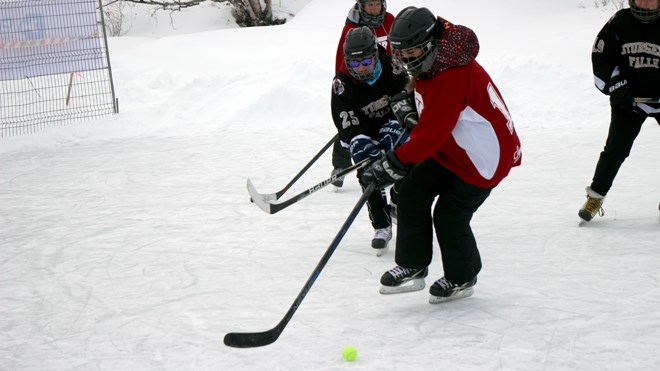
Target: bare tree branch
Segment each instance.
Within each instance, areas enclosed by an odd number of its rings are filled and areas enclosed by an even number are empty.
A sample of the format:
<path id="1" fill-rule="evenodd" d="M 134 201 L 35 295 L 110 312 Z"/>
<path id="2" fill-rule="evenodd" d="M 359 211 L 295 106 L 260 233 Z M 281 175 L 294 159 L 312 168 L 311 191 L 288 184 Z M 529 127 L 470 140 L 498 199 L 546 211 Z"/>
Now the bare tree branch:
<path id="1" fill-rule="evenodd" d="M 258 26 L 276 25 L 285 23 L 286 19 L 274 19 L 273 15 L 272 0 L 210 0 L 211 1 L 221 3 L 227 3 L 231 6 L 233 15 L 238 25 L 243 27 Z M 156 6 L 162 10 L 177 11 L 199 5 L 207 0 L 122 0 L 131 3 Z M 104 7 L 115 2 L 120 0 L 111 0 Z M 262 8 L 262 1 L 265 5 Z"/>
<path id="2" fill-rule="evenodd" d="M 126 1 L 135 3 L 140 4 L 151 5 L 155 5 L 167 10 L 179 10 L 195 6 L 205 1 L 206 0 L 124 0 Z"/>

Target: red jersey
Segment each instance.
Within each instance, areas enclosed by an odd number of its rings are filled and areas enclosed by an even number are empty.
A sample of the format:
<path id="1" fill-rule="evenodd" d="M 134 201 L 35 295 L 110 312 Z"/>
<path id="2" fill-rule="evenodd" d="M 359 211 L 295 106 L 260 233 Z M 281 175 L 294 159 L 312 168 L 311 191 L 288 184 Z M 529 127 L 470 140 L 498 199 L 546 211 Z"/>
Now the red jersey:
<path id="1" fill-rule="evenodd" d="M 392 53 L 389 44 L 389 40 L 388 36 L 395 17 L 390 13 L 386 11 L 385 18 L 382 25 L 376 28 L 371 29 L 374 34 L 375 34 L 377 43 L 385 48 L 388 55 Z M 343 45 L 348 31 L 353 28 L 361 27 L 363 25 L 353 22 L 348 18 L 342 31 L 337 49 L 335 75 L 339 70 L 344 63 L 343 52 Z"/>
<path id="2" fill-rule="evenodd" d="M 520 142 L 508 110 L 497 88 L 487 73 L 475 60 L 465 65 L 447 69 L 427 79 L 420 79 L 415 84 L 415 92 L 417 107 L 420 116 L 417 126 L 410 132 L 410 139 L 396 149 L 396 155 L 403 164 L 413 164 L 432 158 L 467 183 L 484 188 L 496 186 L 507 175 L 512 167 L 520 165 L 522 155 Z"/>

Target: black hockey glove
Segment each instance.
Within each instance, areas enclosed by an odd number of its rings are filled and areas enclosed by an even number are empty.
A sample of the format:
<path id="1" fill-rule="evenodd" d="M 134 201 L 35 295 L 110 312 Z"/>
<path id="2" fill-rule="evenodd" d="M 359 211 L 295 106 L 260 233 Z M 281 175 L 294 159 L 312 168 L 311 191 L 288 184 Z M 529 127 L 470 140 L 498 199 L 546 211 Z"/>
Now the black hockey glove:
<path id="1" fill-rule="evenodd" d="M 621 76 L 617 76 L 610 81 L 605 87 L 605 93 L 610 96 L 610 102 L 612 106 L 620 109 L 627 110 L 632 110 L 634 106 L 633 105 L 633 98 L 627 80 Z"/>
<path id="2" fill-rule="evenodd" d="M 381 189 L 401 180 L 407 175 L 408 171 L 405 165 L 400 162 L 393 151 L 388 151 L 384 157 L 375 161 L 370 168 L 365 171 L 361 178 L 362 183 L 368 185 L 375 182 L 376 189 Z"/>
<path id="3" fill-rule="evenodd" d="M 404 127 L 410 130 L 416 126 L 419 118 L 414 102 L 414 97 L 412 92 L 407 92 L 405 90 L 393 96 L 390 101 L 390 105 L 393 112 L 402 127 Z"/>

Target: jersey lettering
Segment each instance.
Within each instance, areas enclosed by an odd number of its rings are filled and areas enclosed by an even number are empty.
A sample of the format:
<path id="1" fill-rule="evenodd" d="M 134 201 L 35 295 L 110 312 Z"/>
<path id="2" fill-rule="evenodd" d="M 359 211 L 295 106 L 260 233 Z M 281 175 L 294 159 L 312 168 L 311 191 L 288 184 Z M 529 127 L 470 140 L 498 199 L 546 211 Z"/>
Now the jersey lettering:
<path id="1" fill-rule="evenodd" d="M 493 107 L 498 109 L 503 115 L 507 119 L 507 123 L 506 125 L 509 130 L 510 134 L 513 134 L 514 128 L 512 117 L 502 99 L 497 92 L 491 82 L 488 83 L 487 90 Z"/>
<path id="2" fill-rule="evenodd" d="M 660 68 L 660 58 L 655 58 L 640 56 L 636 57 L 628 57 L 629 61 L 630 67 L 635 68 Z"/>
<path id="3" fill-rule="evenodd" d="M 365 106 L 360 109 L 366 116 L 370 118 L 383 117 L 390 112 L 389 103 L 390 101 L 389 96 L 386 95 L 375 101 L 371 102 Z"/>

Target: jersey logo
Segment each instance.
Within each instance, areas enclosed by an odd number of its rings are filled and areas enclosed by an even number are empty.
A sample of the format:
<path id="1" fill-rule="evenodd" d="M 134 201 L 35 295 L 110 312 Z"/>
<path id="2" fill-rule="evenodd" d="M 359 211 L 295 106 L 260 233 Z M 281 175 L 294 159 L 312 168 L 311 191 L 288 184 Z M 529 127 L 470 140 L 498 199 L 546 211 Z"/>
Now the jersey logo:
<path id="1" fill-rule="evenodd" d="M 343 81 L 338 78 L 335 78 L 333 81 L 333 90 L 334 94 L 339 95 L 343 94 L 345 90 L 345 87 Z"/>

